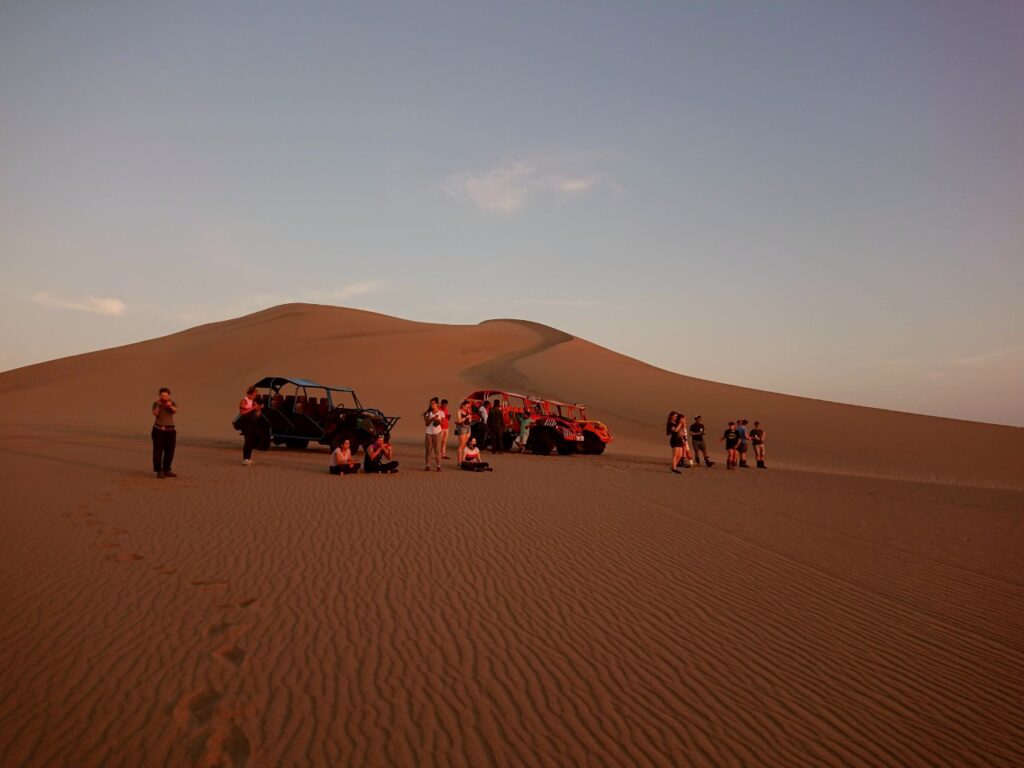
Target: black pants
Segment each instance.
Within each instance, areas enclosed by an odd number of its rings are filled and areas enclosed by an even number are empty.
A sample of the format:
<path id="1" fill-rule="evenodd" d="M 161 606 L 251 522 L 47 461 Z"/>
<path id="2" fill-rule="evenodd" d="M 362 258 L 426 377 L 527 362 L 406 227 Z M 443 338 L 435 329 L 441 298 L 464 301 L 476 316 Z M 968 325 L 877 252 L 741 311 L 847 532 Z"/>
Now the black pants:
<path id="1" fill-rule="evenodd" d="M 385 463 L 369 463 L 364 466 L 364 471 L 367 473 L 388 473 L 398 469 L 399 461 L 390 461 Z"/>
<path id="2" fill-rule="evenodd" d="M 153 472 L 171 471 L 176 443 L 176 430 L 162 430 L 154 427 L 151 432 L 151 436 L 153 443 Z"/>
<path id="3" fill-rule="evenodd" d="M 257 439 L 257 418 L 253 416 L 247 416 L 243 418 L 241 426 L 244 438 L 243 449 L 243 460 L 250 460 L 255 447 Z"/>
<path id="4" fill-rule="evenodd" d="M 491 447 L 492 453 L 504 451 L 504 431 L 495 429 L 490 431 L 489 436 L 491 443 Z"/>
<path id="5" fill-rule="evenodd" d="M 461 469 L 463 470 L 476 472 L 488 470 L 489 464 L 486 462 L 474 461 L 476 462 L 464 461 L 460 465 Z"/>
<path id="6" fill-rule="evenodd" d="M 357 473 L 359 468 L 358 465 L 337 465 L 335 466 L 330 466 L 329 469 L 330 474 L 335 475 L 345 475 Z"/>

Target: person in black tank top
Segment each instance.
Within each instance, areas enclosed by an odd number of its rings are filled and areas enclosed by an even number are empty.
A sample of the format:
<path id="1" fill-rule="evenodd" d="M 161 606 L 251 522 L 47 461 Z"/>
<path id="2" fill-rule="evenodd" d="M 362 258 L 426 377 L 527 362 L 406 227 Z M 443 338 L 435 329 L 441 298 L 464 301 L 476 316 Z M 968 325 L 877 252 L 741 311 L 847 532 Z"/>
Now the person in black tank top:
<path id="1" fill-rule="evenodd" d="M 720 440 L 725 442 L 725 446 L 727 450 L 727 469 L 731 470 L 736 468 L 739 463 L 739 453 L 738 448 L 740 440 L 740 436 L 734 421 L 730 421 Z"/>

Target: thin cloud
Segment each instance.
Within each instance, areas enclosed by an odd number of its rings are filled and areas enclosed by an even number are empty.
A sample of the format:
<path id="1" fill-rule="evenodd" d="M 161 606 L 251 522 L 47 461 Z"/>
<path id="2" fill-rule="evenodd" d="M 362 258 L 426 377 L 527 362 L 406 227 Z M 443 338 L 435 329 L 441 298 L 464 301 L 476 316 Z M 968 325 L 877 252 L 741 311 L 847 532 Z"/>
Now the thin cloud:
<path id="1" fill-rule="evenodd" d="M 1019 362 L 1014 360 L 1015 357 L 1019 358 L 1024 352 L 1024 345 L 1018 345 L 1009 347 L 991 350 L 985 352 L 977 355 L 958 358 L 953 360 L 954 364 L 959 366 L 974 367 L 986 367 L 995 363 L 1001 363 L 1008 362 L 1012 363 Z"/>
<path id="2" fill-rule="evenodd" d="M 442 182 L 441 190 L 457 201 L 470 203 L 483 210 L 501 213 L 513 213 L 525 207 L 532 199 L 545 194 L 561 197 L 574 197 L 586 193 L 605 182 L 615 188 L 605 174 L 568 174 L 558 168 L 559 162 L 555 160 L 529 161 L 519 160 L 481 171 L 464 171 L 450 175 Z"/>
<path id="3" fill-rule="evenodd" d="M 110 298 L 87 297 L 79 300 L 67 299 L 55 296 L 48 292 L 37 292 L 31 298 L 32 302 L 45 306 L 108 316 L 117 317 L 124 315 L 127 308 L 124 302 L 118 299 Z"/>
<path id="4" fill-rule="evenodd" d="M 609 305 L 604 302 L 594 300 L 578 299 L 520 299 L 515 302 L 521 304 L 561 307 L 583 308 L 604 307 Z"/>

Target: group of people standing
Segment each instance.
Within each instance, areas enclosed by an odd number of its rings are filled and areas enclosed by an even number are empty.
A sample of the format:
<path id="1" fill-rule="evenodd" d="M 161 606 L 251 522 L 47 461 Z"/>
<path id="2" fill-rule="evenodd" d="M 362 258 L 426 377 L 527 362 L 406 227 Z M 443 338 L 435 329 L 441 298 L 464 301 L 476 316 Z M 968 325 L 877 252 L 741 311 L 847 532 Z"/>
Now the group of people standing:
<path id="1" fill-rule="evenodd" d="M 700 465 L 701 456 L 709 469 L 716 463 L 709 458 L 705 438 L 706 428 L 700 415 L 695 416 L 692 424 L 688 424 L 686 415 L 673 410 L 667 416 L 666 429 L 672 451 L 671 472 L 681 474 L 680 470 Z M 747 432 L 748 419 L 740 419 L 735 421 L 730 421 L 719 441 L 725 443 L 727 454 L 726 469 L 749 468 L 746 457 L 749 445 L 753 446 L 757 468 L 765 468 L 765 449 L 766 433 L 759 421 L 755 421 L 753 427 Z"/>
<path id="2" fill-rule="evenodd" d="M 425 471 L 430 471 L 432 460 L 438 473 L 442 470 L 441 461 L 448 459 L 447 446 L 452 417 L 446 400 L 435 397 L 430 399 L 427 409 L 423 413 L 425 428 Z M 457 454 L 458 464 L 461 470 L 477 472 L 494 470 L 488 463 L 482 461 L 477 437 L 473 434 L 474 416 L 468 401 L 462 401 L 455 417 L 455 434 L 459 440 Z"/>

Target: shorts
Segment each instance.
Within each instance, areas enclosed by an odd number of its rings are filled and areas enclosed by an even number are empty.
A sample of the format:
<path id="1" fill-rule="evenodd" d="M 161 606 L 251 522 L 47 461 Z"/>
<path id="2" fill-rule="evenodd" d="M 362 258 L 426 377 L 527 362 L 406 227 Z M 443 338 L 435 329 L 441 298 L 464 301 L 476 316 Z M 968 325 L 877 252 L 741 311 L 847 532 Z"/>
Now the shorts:
<path id="1" fill-rule="evenodd" d="M 738 448 L 740 453 L 745 453 L 747 452 L 748 442 L 746 441 L 741 441 Z"/>
<path id="2" fill-rule="evenodd" d="M 677 434 L 672 434 L 670 437 L 670 447 L 675 448 L 681 448 L 685 446 L 685 441 L 682 437 Z"/>
<path id="3" fill-rule="evenodd" d="M 706 447 L 704 439 L 698 439 L 694 438 L 692 441 L 693 450 L 702 452 L 706 454 Z"/>
<path id="4" fill-rule="evenodd" d="M 456 424 L 454 430 L 454 434 L 458 436 L 464 434 L 469 434 L 469 429 L 468 425 Z"/>
<path id="5" fill-rule="evenodd" d="M 739 441 L 735 440 L 726 440 L 726 450 L 736 450 L 739 444 Z"/>

